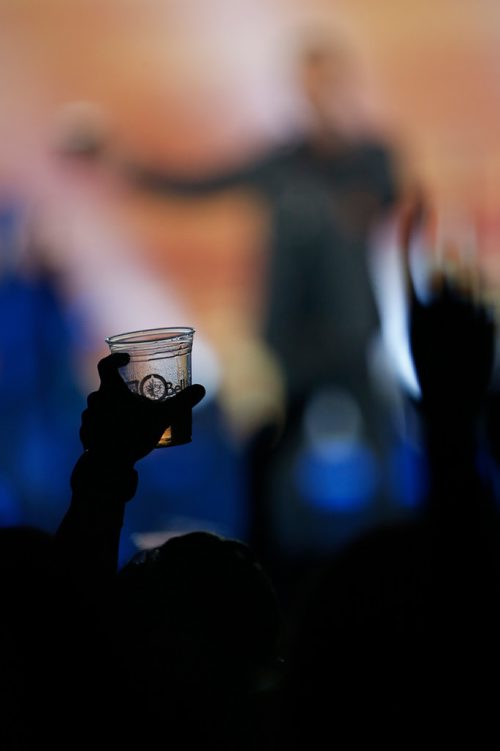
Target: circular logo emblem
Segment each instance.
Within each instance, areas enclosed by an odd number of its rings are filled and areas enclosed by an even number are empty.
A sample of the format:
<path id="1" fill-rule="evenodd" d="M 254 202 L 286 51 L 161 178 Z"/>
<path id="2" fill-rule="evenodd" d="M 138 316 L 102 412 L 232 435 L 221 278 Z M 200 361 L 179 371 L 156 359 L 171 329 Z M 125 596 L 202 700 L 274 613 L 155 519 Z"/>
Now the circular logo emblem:
<path id="1" fill-rule="evenodd" d="M 161 375 L 157 374 L 149 374 L 143 378 L 140 384 L 140 394 L 147 398 L 154 400 L 161 400 L 165 398 L 167 393 L 167 383 Z"/>

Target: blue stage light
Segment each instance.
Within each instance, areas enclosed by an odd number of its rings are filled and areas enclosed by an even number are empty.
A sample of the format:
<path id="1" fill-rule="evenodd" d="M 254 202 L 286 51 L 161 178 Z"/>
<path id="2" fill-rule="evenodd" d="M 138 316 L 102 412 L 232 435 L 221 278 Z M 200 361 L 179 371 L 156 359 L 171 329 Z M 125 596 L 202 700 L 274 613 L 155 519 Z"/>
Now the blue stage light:
<path id="1" fill-rule="evenodd" d="M 367 447 L 359 443 L 347 443 L 337 442 L 329 445 L 323 444 L 323 451 L 319 453 L 307 451 L 301 455 L 296 466 L 296 480 L 301 496 L 306 502 L 326 510 L 341 512 L 357 511 L 365 508 L 373 501 L 378 485 L 378 470 L 374 456 Z"/>
<path id="2" fill-rule="evenodd" d="M 409 510 L 416 509 L 423 503 L 429 488 L 429 470 L 423 449 L 417 445 L 403 440 L 393 449 L 390 459 L 391 492 L 397 504 Z"/>

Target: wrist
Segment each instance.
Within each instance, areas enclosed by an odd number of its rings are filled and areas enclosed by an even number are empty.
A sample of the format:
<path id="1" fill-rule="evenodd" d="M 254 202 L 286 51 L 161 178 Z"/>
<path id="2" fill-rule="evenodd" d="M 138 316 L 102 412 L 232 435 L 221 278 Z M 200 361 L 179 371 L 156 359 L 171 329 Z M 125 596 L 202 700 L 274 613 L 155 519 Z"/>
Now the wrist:
<path id="1" fill-rule="evenodd" d="M 79 458 L 73 470 L 71 477 L 71 486 L 74 494 L 83 494 L 114 499 L 120 502 L 126 502 L 134 496 L 137 489 L 138 476 L 132 462 L 113 456 L 105 456 L 98 451 L 86 450 Z"/>
<path id="2" fill-rule="evenodd" d="M 127 456 L 124 456 L 123 452 L 119 453 L 115 453 L 111 451 L 97 448 L 85 449 L 81 458 L 86 456 L 85 461 L 88 466 L 96 469 L 96 471 L 101 470 L 111 473 L 114 472 L 133 470 L 135 462 Z"/>

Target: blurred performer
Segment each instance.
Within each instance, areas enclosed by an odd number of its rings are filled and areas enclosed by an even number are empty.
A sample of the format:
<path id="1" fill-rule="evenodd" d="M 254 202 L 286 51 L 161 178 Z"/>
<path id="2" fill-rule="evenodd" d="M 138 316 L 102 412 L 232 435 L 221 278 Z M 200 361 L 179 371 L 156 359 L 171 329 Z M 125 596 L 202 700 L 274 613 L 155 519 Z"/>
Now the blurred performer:
<path id="1" fill-rule="evenodd" d="M 274 158 L 277 164 L 281 158 L 282 188 L 276 196 L 274 216 L 274 244 L 268 276 L 266 338 L 282 362 L 293 414 L 300 415 L 313 390 L 330 385 L 346 390 L 359 403 L 367 425 L 372 423 L 373 411 L 367 367 L 367 349 L 379 326 L 366 260 L 368 233 L 372 225 L 395 201 L 397 193 L 395 169 L 390 153 L 384 145 L 364 135 L 352 101 L 352 62 L 345 50 L 321 39 L 305 47 L 299 59 L 298 79 L 308 111 L 308 125 L 301 138 Z"/>

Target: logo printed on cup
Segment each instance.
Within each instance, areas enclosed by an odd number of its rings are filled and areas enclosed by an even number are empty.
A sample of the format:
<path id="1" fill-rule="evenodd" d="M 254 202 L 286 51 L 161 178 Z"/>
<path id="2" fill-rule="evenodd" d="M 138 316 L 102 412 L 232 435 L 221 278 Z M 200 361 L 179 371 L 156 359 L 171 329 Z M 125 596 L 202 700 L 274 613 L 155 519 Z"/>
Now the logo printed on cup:
<path id="1" fill-rule="evenodd" d="M 183 390 L 187 385 L 184 379 L 181 379 L 179 383 L 174 385 L 171 381 L 167 381 L 159 374 L 153 373 L 144 377 L 140 383 L 139 388 L 136 381 L 130 381 L 127 384 L 131 390 L 139 393 L 146 398 L 154 400 L 163 400 L 176 394 Z"/>
<path id="2" fill-rule="evenodd" d="M 129 359 L 128 364 L 120 368 L 120 374 L 131 391 L 153 401 L 161 402 L 177 394 L 191 384 L 191 353 L 194 330 L 188 327 L 171 327 L 130 332 L 106 338 L 111 352 L 127 352 Z M 158 444 L 158 448 L 191 442 L 191 414 L 174 419 L 171 426 L 166 429 Z"/>
<path id="3" fill-rule="evenodd" d="M 154 400 L 162 400 L 166 398 L 167 394 L 167 382 L 161 375 L 153 373 L 147 375 L 141 380 L 140 387 L 140 394 L 145 397 Z"/>

